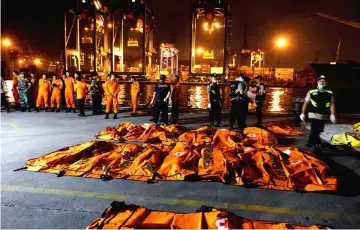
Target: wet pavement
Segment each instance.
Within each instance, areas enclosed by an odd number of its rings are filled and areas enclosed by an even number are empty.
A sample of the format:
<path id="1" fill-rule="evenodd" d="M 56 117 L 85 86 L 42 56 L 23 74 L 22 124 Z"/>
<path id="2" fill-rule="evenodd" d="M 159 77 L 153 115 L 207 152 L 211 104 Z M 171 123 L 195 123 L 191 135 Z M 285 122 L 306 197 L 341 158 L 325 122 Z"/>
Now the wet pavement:
<path id="1" fill-rule="evenodd" d="M 107 127 L 114 126 L 120 122 L 127 121 L 137 124 L 149 121 L 150 116 L 132 117 L 126 112 L 121 112 L 118 120 L 104 120 L 102 116 L 88 116 L 82 119 L 74 114 L 56 113 L 25 113 L 16 112 L 8 114 L 1 112 L 1 228 L 55 228 L 59 229 L 84 228 L 107 208 L 113 200 L 123 201 L 140 205 L 156 210 L 183 212 L 193 212 L 203 205 L 227 208 L 236 214 L 250 219 L 286 222 L 298 225 L 310 225 L 315 224 L 326 225 L 336 228 L 357 228 L 360 224 L 360 188 L 357 184 L 360 180 L 360 158 L 358 152 L 347 150 L 329 145 L 324 146 L 324 152 L 317 155 L 328 164 L 335 172 L 341 182 L 338 193 L 332 194 L 319 192 L 305 193 L 248 188 L 208 182 L 158 182 L 154 184 L 148 184 L 144 182 L 121 180 L 112 180 L 106 182 L 96 179 L 73 177 L 63 177 L 59 178 L 52 174 L 21 171 L 12 171 L 23 166 L 26 160 L 40 156 L 65 147 L 92 140 L 95 134 Z M 197 128 L 208 124 L 207 119 L 207 113 L 180 114 L 180 121 L 188 127 Z M 280 140 L 280 144 L 292 145 L 303 147 L 308 136 L 303 136 Z M 277 116 L 266 116 L 265 121 L 273 120 L 292 119 L 295 117 Z M 250 115 L 248 125 L 255 124 L 255 117 Z M 225 113 L 223 119 L 223 124 L 228 124 Z"/>

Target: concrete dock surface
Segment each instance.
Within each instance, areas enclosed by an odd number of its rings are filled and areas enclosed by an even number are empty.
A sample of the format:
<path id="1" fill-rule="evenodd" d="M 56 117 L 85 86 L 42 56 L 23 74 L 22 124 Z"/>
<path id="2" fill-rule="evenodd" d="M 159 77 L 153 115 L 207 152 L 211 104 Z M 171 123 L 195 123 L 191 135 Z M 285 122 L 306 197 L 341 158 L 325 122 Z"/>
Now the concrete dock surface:
<path id="1" fill-rule="evenodd" d="M 333 169 L 340 180 L 339 191 L 335 193 L 312 192 L 304 193 L 240 187 L 212 182 L 186 182 L 180 181 L 174 182 L 162 181 L 152 184 L 136 181 L 114 179 L 106 182 L 96 179 L 64 176 L 59 178 L 54 174 L 41 173 L 24 171 L 12 171 L 23 166 L 26 160 L 44 155 L 62 148 L 93 140 L 93 136 L 105 128 L 114 126 L 121 122 L 128 121 L 136 124 L 149 122 L 150 116 L 140 116 L 132 117 L 126 112 L 120 113 L 118 120 L 104 120 L 102 115 L 82 118 L 72 113 L 23 113 L 19 112 L 7 113 L 1 112 L 1 228 L 78 229 L 85 228 L 90 222 L 99 217 L 110 204 L 114 200 L 141 205 L 154 210 L 184 212 L 192 212 L 204 205 L 227 209 L 240 216 L 251 219 L 279 222 L 286 222 L 298 225 L 311 225 L 316 224 L 330 226 L 334 228 L 358 228 L 360 224 L 360 156 L 358 151 L 325 144 L 323 153 L 317 156 L 325 162 Z M 197 128 L 208 124 L 208 115 L 204 113 L 180 114 L 180 122 L 188 127 Z M 293 138 L 287 138 L 280 140 L 280 144 L 293 145 L 303 148 L 307 139 L 306 135 Z M 263 121 L 269 121 L 287 119 L 294 117 L 268 116 Z M 249 116 L 248 125 L 255 124 L 255 116 Z M 224 115 L 223 120 L 224 125 L 228 124 L 228 120 Z"/>

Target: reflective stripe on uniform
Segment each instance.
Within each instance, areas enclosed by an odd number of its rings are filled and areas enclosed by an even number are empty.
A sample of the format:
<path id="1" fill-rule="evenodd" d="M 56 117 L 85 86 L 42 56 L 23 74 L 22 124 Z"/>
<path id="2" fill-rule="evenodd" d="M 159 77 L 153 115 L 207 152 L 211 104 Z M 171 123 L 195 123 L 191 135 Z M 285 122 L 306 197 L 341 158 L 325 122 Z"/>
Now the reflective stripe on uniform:
<path id="1" fill-rule="evenodd" d="M 330 102 L 326 103 L 326 106 L 327 108 L 330 107 Z"/>
<path id="2" fill-rule="evenodd" d="M 315 107 L 317 107 L 317 103 L 312 99 L 310 99 L 311 104 Z"/>

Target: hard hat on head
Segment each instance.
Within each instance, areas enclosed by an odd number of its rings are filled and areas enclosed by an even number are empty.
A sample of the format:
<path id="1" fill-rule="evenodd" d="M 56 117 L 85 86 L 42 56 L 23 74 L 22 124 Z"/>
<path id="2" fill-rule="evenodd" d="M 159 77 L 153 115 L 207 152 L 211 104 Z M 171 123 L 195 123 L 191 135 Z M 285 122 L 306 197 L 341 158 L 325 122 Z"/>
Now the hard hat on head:
<path id="1" fill-rule="evenodd" d="M 319 80 L 323 80 L 321 79 L 326 80 L 326 77 L 323 75 L 322 75 L 317 79 Z"/>

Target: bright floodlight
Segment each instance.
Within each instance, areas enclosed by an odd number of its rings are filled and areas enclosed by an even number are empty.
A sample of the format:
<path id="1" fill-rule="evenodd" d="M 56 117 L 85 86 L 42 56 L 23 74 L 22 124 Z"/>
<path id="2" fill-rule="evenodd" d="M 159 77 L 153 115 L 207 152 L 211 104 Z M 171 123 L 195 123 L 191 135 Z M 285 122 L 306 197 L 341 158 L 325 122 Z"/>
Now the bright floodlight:
<path id="1" fill-rule="evenodd" d="M 39 59 L 35 59 L 34 62 L 36 65 L 40 64 L 40 60 Z"/>
<path id="2" fill-rule="evenodd" d="M 278 40 L 277 38 L 276 45 L 278 47 L 285 47 L 287 45 L 287 41 L 283 38 L 279 38 Z"/>
<path id="3" fill-rule="evenodd" d="M 11 41 L 8 39 L 4 39 L 3 41 L 3 45 L 6 47 L 11 45 Z"/>
<path id="4" fill-rule="evenodd" d="M 202 48 L 198 48 L 197 51 L 197 53 L 201 54 L 202 52 L 203 54 L 203 49 Z"/>

